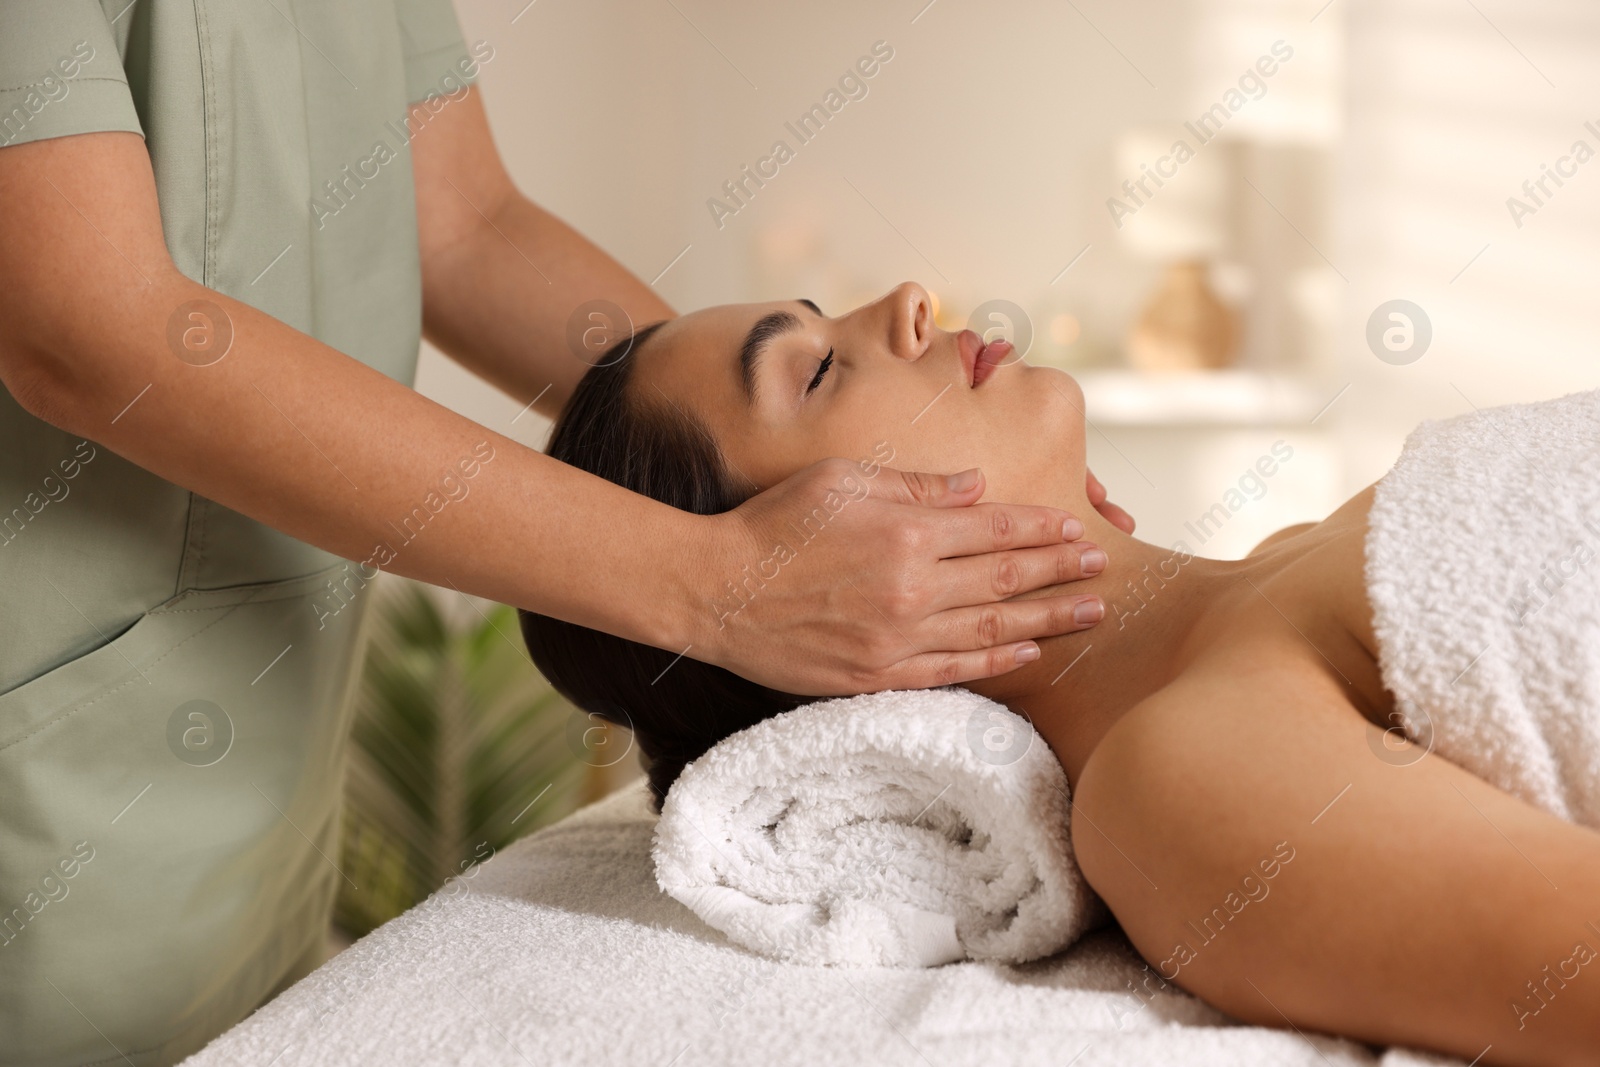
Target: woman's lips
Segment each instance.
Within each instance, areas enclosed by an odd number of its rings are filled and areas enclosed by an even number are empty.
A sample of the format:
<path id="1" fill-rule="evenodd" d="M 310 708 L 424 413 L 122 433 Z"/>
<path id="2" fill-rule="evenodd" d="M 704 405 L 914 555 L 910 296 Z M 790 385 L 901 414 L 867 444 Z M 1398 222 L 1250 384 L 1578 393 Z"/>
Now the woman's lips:
<path id="1" fill-rule="evenodd" d="M 980 352 L 976 365 L 973 383 L 974 387 L 993 375 L 998 368 L 1007 362 L 1015 348 L 1010 342 L 1003 339 L 997 339 L 986 344 Z"/>
<path id="2" fill-rule="evenodd" d="M 1011 355 L 1013 348 L 1010 342 L 1000 339 L 987 343 L 974 331 L 967 329 L 958 334 L 958 352 L 969 386 L 975 388 L 989 378 Z"/>

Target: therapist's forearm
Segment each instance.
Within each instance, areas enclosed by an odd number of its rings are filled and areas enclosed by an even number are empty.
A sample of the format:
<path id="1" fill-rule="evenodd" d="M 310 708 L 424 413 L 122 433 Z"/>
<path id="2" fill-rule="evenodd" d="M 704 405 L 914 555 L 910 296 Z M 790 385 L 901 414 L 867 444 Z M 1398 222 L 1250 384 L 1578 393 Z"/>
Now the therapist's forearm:
<path id="1" fill-rule="evenodd" d="M 591 343 L 673 315 L 671 309 L 638 277 L 566 224 L 520 194 L 495 148 L 480 92 L 475 86 L 418 129 L 411 140 L 422 273 L 425 336 L 454 359 L 513 396 L 533 402 L 541 413 L 554 416 L 564 405 L 588 365 L 585 350 L 569 342 L 569 323 L 583 306 L 604 302 L 598 314 L 582 314 L 578 323 Z"/>
<path id="2" fill-rule="evenodd" d="M 134 133 L 97 133 L 0 148 L 0 380 L 29 413 L 109 448 L 141 467 L 339 556 L 661 645 L 682 649 L 692 619 L 693 573 L 709 573 L 709 564 L 680 552 L 734 550 L 716 519 L 686 515 L 549 459 L 434 403 L 378 372 L 269 316 L 184 277 L 167 254 L 148 155 Z M 171 347 L 167 330 L 183 304 L 206 300 L 223 311 L 235 334 L 227 354 L 205 366 Z"/>
<path id="3" fill-rule="evenodd" d="M 705 523 L 550 459 L 450 411 L 345 355 L 238 301 L 206 289 L 173 271 L 152 275 L 112 289 L 68 326 L 50 359 L 74 381 L 49 392 L 35 413 L 75 434 L 95 440 L 145 469 L 326 550 L 394 572 L 666 646 L 679 640 L 678 623 L 662 602 L 683 599 L 657 587 L 670 580 L 657 561 L 662 544 L 697 544 L 693 523 Z M 211 366 L 190 366 L 167 349 L 166 324 L 172 308 L 194 299 L 208 300 L 225 310 L 236 336 L 226 357 Z"/>
<path id="4" fill-rule="evenodd" d="M 492 214 L 486 214 L 464 240 L 424 260 L 424 323 L 427 339 L 459 362 L 514 397 L 536 401 L 536 410 L 553 417 L 563 406 L 589 365 L 568 344 L 568 327 L 575 310 L 594 300 L 620 307 L 625 316 L 610 324 L 618 332 L 673 316 L 673 311 L 648 286 L 569 226 L 513 191 Z"/>

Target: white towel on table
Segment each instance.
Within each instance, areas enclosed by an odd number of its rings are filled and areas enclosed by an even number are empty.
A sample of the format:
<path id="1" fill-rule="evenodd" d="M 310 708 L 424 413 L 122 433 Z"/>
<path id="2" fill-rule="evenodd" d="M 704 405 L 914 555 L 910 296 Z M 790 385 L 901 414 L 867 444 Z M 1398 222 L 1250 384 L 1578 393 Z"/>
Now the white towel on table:
<path id="1" fill-rule="evenodd" d="M 1057 759 L 1024 719 L 969 690 L 895 691 L 817 702 L 774 717 L 727 738 L 686 768 L 665 801 L 654 847 L 657 880 L 666 891 L 736 943 L 765 955 L 798 963 L 917 967 L 970 958 L 1021 962 L 1056 953 L 1105 916 L 1104 907 L 1082 878 L 1070 849 L 1068 783 Z"/>
<path id="2" fill-rule="evenodd" d="M 1242 1025 L 1169 984 L 1163 988 L 1115 927 L 1088 934 L 1063 953 L 1026 965 L 971 961 L 927 969 L 846 969 L 778 963 L 733 946 L 656 887 L 648 851 L 656 823 L 642 781 L 508 848 L 339 955 L 188 1060 L 185 1067 L 563 1067 L 816 1067 L 825 1063 L 952 1067 L 1366 1067 L 1465 1067 L 1465 1062 L 1367 1046 L 1322 1034 Z"/>
<path id="3" fill-rule="evenodd" d="M 1396 697 L 1397 723 L 1413 740 L 1499 787 L 1569 821 L 1600 828 L 1600 392 L 1586 392 L 1546 402 L 1505 406 L 1424 424 L 1412 433 L 1396 466 L 1378 485 L 1370 513 L 1366 571 L 1384 682 Z M 1419 759 L 1420 752 L 1396 751 L 1395 759 Z"/>

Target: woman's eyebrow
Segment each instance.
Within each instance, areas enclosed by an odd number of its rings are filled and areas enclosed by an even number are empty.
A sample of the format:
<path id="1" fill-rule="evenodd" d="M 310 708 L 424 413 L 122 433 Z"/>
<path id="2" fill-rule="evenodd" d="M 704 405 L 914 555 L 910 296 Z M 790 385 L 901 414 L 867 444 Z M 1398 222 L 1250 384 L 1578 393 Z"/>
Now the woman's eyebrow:
<path id="1" fill-rule="evenodd" d="M 781 335 L 801 328 L 802 324 L 798 316 L 789 311 L 775 311 L 760 318 L 752 327 L 744 339 L 738 356 L 741 384 L 748 403 L 753 406 L 756 400 L 757 374 L 758 364 L 772 342 Z"/>

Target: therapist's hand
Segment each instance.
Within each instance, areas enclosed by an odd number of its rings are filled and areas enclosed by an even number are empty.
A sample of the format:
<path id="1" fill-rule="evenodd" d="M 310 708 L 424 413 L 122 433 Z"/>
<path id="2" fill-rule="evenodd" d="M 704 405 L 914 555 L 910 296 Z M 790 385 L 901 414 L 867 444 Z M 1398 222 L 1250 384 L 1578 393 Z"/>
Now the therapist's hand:
<path id="1" fill-rule="evenodd" d="M 1135 521 L 1129 513 L 1119 506 L 1109 501 L 1106 488 L 1095 476 L 1092 471 L 1087 471 L 1086 486 L 1088 501 L 1100 515 L 1123 532 L 1131 535 L 1135 529 Z"/>
<path id="2" fill-rule="evenodd" d="M 848 694 L 959 683 L 1003 674 L 1040 656 L 1033 639 L 1085 629 L 1104 618 L 1104 603 L 1093 594 L 1067 594 L 1018 601 L 1004 598 L 1098 574 L 1081 523 L 1067 512 L 1041 506 L 977 503 L 985 486 L 978 470 L 947 476 L 879 468 L 868 478 L 849 460 L 820 461 L 717 519 L 724 536 L 698 557 L 707 594 L 703 629 L 692 654 L 781 691 L 810 695 Z M 801 518 L 819 514 L 825 518 L 802 530 Z M 836 511 L 821 505 L 831 490 Z"/>

